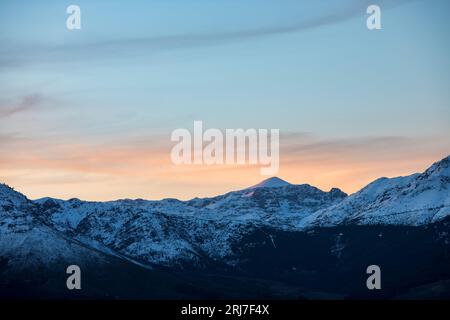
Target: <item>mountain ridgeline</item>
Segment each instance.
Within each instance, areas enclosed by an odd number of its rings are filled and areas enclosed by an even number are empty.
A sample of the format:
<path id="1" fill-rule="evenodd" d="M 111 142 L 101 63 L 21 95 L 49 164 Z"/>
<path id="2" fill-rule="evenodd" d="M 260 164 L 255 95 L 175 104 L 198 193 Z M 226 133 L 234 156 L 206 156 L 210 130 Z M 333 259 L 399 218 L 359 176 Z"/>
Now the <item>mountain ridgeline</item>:
<path id="1" fill-rule="evenodd" d="M 432 165 L 424 172 L 405 177 L 378 179 L 351 196 L 335 188 L 327 192 L 306 184 L 294 185 L 278 178 L 270 178 L 252 187 L 209 198 L 197 198 L 187 201 L 168 199 L 159 201 L 135 200 L 121 200 L 105 202 L 89 202 L 76 199 L 64 200 L 48 198 L 30 200 L 6 185 L 0 184 L 0 296 L 10 298 L 36 297 L 85 298 L 270 298 L 306 299 L 327 298 L 335 299 L 370 298 L 450 298 L 450 156 Z M 83 270 L 83 290 L 67 290 L 65 268 L 75 264 Z M 380 266 L 382 273 L 382 290 L 368 290 L 366 286 L 366 267 L 374 264 Z"/>

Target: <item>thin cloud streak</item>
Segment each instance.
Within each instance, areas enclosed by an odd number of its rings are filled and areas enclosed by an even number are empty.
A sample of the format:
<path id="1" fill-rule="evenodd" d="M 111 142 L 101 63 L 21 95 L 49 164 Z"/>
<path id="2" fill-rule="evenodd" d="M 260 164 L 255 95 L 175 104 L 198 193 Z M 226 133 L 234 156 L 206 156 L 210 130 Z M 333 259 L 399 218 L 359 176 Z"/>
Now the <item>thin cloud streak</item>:
<path id="1" fill-rule="evenodd" d="M 292 33 L 301 32 L 336 24 L 347 21 L 359 15 L 364 15 L 366 9 L 373 1 L 365 0 L 363 1 L 356 1 L 350 6 L 346 7 L 340 11 L 327 14 L 323 16 L 303 21 L 290 25 L 258 28 L 233 32 L 194 34 L 185 34 L 139 38 L 119 39 L 79 45 L 34 48 L 28 51 L 24 49 L 0 52 L 0 68 L 11 68 L 26 64 L 45 61 L 50 62 L 65 62 L 77 59 L 91 60 L 100 57 L 104 59 L 113 56 L 119 56 L 141 50 L 147 53 L 168 51 L 172 50 L 219 45 Z M 418 0 L 379 0 L 377 4 L 388 9 Z"/>
<path id="2" fill-rule="evenodd" d="M 44 97 L 39 94 L 28 95 L 23 97 L 20 101 L 12 104 L 4 103 L 0 103 L 0 118 L 8 117 L 18 113 L 26 111 L 31 110 L 38 106 L 44 101 Z"/>

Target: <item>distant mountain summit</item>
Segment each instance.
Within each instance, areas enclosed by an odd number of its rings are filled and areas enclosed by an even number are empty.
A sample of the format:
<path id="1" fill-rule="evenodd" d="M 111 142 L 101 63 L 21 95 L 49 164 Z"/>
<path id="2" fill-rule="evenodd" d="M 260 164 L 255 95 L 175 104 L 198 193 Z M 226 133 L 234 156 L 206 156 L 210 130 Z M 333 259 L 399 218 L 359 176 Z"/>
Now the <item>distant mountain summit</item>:
<path id="1" fill-rule="evenodd" d="M 425 171 L 422 175 L 427 177 L 430 176 L 450 177 L 450 156 L 449 156 L 433 164 L 430 168 Z"/>
<path id="2" fill-rule="evenodd" d="M 291 184 L 284 180 L 277 177 L 273 177 L 266 179 L 255 185 L 247 189 L 264 188 L 270 188 L 283 187 L 291 185 Z"/>
<path id="3" fill-rule="evenodd" d="M 28 201 L 26 197 L 7 185 L 2 183 L 0 183 L 0 214 L 2 206 L 11 206 L 15 205 L 24 204 Z"/>

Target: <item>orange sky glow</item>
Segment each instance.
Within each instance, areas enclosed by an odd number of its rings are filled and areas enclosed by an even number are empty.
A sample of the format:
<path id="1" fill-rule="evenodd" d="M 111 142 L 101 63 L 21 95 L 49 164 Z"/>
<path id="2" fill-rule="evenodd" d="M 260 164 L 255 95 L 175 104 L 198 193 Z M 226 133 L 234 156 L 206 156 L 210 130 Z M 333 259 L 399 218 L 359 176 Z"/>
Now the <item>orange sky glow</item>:
<path id="1" fill-rule="evenodd" d="M 148 145 L 141 143 L 119 145 L 38 143 L 34 141 L 25 141 L 15 145 L 15 152 L 0 155 L 0 180 L 10 185 L 30 198 L 34 199 L 48 196 L 63 199 L 76 198 L 99 201 L 127 198 L 159 199 L 164 198 L 186 199 L 213 196 L 253 185 L 269 177 L 260 175 L 260 165 L 173 165 L 170 160 L 170 144 L 166 145 L 148 142 Z M 368 138 L 356 140 L 317 140 L 300 143 L 295 139 L 282 140 L 280 155 L 280 169 L 277 176 L 291 183 L 297 184 L 308 183 L 326 191 L 333 187 L 337 187 L 348 193 L 353 193 L 372 181 L 380 177 L 391 177 L 410 174 L 423 171 L 433 163 L 449 154 L 446 140 L 433 139 L 412 141 L 401 138 Z"/>

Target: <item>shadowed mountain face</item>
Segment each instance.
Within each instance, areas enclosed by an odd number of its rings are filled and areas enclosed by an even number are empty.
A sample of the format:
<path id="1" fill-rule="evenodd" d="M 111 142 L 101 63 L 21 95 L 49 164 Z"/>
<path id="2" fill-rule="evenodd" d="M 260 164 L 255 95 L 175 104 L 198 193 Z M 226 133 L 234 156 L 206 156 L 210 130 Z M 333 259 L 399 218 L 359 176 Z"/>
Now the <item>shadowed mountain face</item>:
<path id="1" fill-rule="evenodd" d="M 122 200 L 107 202 L 87 202 L 76 199 L 66 201 L 48 198 L 32 201 L 5 185 L 0 185 L 0 295 L 7 297 L 59 296 L 63 297 L 136 298 L 345 298 L 367 297 L 372 298 L 440 298 L 448 296 L 450 285 L 450 158 L 445 158 L 423 173 L 394 179 L 381 178 L 349 197 L 338 189 L 325 192 L 308 185 L 292 185 L 278 178 L 272 178 L 250 188 L 211 198 L 182 201 L 168 199 L 160 201 Z M 75 292 L 65 290 L 65 267 L 77 263 L 83 270 L 83 291 Z M 383 290 L 374 292 L 366 289 L 366 268 L 373 263 L 382 268 Z"/>

